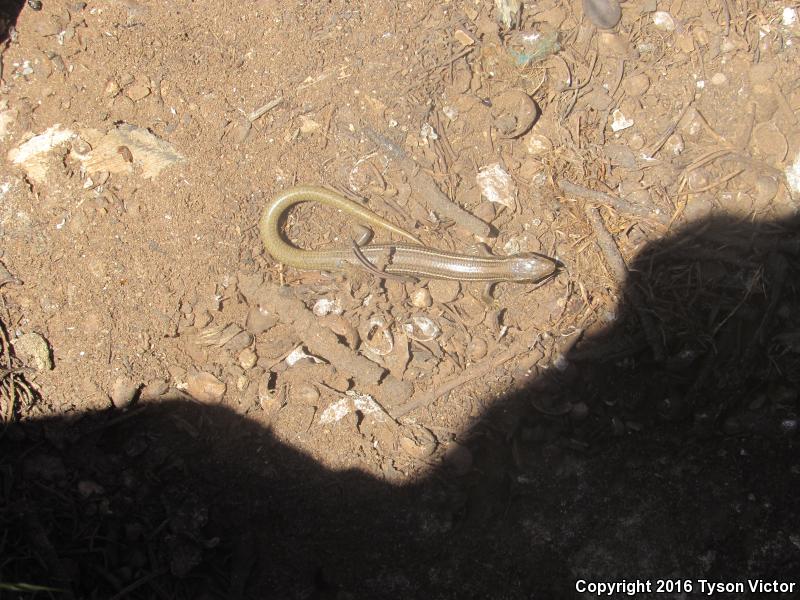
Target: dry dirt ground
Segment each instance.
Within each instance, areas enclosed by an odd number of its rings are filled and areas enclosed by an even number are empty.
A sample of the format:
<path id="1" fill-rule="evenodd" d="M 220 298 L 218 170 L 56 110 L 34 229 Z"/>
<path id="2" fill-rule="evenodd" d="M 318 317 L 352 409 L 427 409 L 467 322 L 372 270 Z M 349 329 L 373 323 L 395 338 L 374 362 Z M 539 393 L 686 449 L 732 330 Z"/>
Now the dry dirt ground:
<path id="1" fill-rule="evenodd" d="M 599 31 L 575 0 L 528 1 L 511 24 L 487 0 L 278 2 L 17 0 L 0 6 L 0 323 L 0 598 L 591 598 L 575 581 L 651 580 L 653 598 L 695 598 L 702 580 L 733 583 L 759 579 L 800 584 L 800 516 L 797 441 L 800 370 L 800 226 L 800 20 L 792 2 L 649 0 L 625 1 L 619 25 Z M 361 269 L 319 274 L 279 264 L 262 248 L 257 223 L 268 200 L 297 182 L 328 186 L 414 232 L 427 246 L 466 251 L 483 241 L 498 255 L 537 251 L 561 261 L 557 274 L 540 285 L 499 283 L 489 304 L 479 286 L 446 282 L 381 280 Z M 325 206 L 301 205 L 287 217 L 286 236 L 304 248 L 346 245 L 359 233 L 344 216 Z M 480 220 L 478 227 L 430 200 L 438 192 Z M 658 579 L 693 583 L 693 590 L 654 588 Z M 750 591 L 716 597 L 764 597 Z"/>

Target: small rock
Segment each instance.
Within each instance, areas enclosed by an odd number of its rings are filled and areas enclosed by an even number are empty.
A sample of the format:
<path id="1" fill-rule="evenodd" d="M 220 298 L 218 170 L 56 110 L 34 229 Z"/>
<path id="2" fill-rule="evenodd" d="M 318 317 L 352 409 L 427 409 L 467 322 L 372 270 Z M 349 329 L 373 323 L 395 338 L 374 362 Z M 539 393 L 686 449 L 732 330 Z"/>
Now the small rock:
<path id="1" fill-rule="evenodd" d="M 471 451 L 465 446 L 454 442 L 450 444 L 445 453 L 444 458 L 445 464 L 452 468 L 456 475 L 462 476 L 467 474 L 471 471 L 473 464 L 473 457 Z"/>
<path id="2" fill-rule="evenodd" d="M 727 82 L 727 78 L 725 74 L 720 72 L 716 72 L 711 78 L 712 85 L 719 86 L 723 85 Z"/>
<path id="3" fill-rule="evenodd" d="M 705 168 L 697 168 L 690 172 L 687 178 L 687 182 L 689 189 L 694 191 L 706 187 L 710 181 L 710 174 Z"/>
<path id="4" fill-rule="evenodd" d="M 428 317 L 423 315 L 415 315 L 403 323 L 402 327 L 405 334 L 411 339 L 424 342 L 433 340 L 440 335 L 441 330 L 435 321 Z"/>
<path id="5" fill-rule="evenodd" d="M 142 400 L 148 401 L 155 400 L 166 393 L 169 389 L 169 385 L 167 381 L 161 378 L 154 378 L 148 382 L 142 390 L 140 396 Z"/>
<path id="6" fill-rule="evenodd" d="M 400 438 L 399 444 L 402 450 L 412 458 L 421 459 L 427 458 L 433 454 L 437 446 L 436 438 L 429 430 L 419 425 L 413 425 L 409 427 L 407 434 Z"/>
<path id="7" fill-rule="evenodd" d="M 455 301 L 458 297 L 460 292 L 460 283 L 455 280 L 431 280 L 428 286 L 428 289 L 433 300 L 440 303 L 447 303 Z"/>
<path id="8" fill-rule="evenodd" d="M 769 175 L 761 175 L 756 179 L 753 191 L 756 208 L 760 209 L 764 209 L 770 204 L 777 193 L 779 188 L 777 180 L 773 177 Z"/>
<path id="9" fill-rule="evenodd" d="M 487 201 L 483 201 L 477 206 L 473 212 L 474 216 L 490 224 L 497 216 L 497 211 L 494 204 Z"/>
<path id="10" fill-rule="evenodd" d="M 193 371 L 188 374 L 186 380 L 186 392 L 198 401 L 208 403 L 216 403 L 221 401 L 226 390 L 226 385 L 212 374 L 207 372 Z"/>
<path id="11" fill-rule="evenodd" d="M 181 383 L 185 381 L 186 373 L 187 375 L 186 369 L 178 365 L 171 365 L 166 368 L 171 378 L 175 383 Z"/>
<path id="12" fill-rule="evenodd" d="M 299 129 L 301 133 L 308 135 L 319 131 L 321 127 L 320 123 L 305 115 L 301 115 L 299 118 L 301 122 Z"/>
<path id="13" fill-rule="evenodd" d="M 528 137 L 526 145 L 526 149 L 529 154 L 536 156 L 540 156 L 552 151 L 553 145 L 549 138 L 541 134 L 535 133 Z"/>
<path id="14" fill-rule="evenodd" d="M 49 345 L 43 336 L 37 333 L 33 332 L 22 335 L 11 342 L 16 355 L 24 365 L 35 369 L 39 371 L 53 370 L 53 362 Z"/>
<path id="15" fill-rule="evenodd" d="M 107 97 L 112 98 L 118 96 L 121 90 L 120 85 L 113 79 L 109 79 L 104 89 L 104 93 Z"/>
<path id="16" fill-rule="evenodd" d="M 242 118 L 231 125 L 227 135 L 235 145 L 242 144 L 248 137 L 252 129 L 252 122 L 244 118 Z"/>
<path id="17" fill-rule="evenodd" d="M 322 317 L 332 313 L 337 314 L 342 314 L 343 310 L 341 306 L 341 302 L 337 299 L 323 298 L 319 298 L 315 303 L 311 311 L 317 316 Z"/>
<path id="18" fill-rule="evenodd" d="M 708 217 L 712 211 L 714 207 L 712 200 L 705 194 L 702 194 L 688 201 L 683 215 L 685 220 L 689 222 L 699 220 Z"/>
<path id="19" fill-rule="evenodd" d="M 612 131 L 617 132 L 631 127 L 634 125 L 634 121 L 625 116 L 625 114 L 618 108 L 613 111 L 612 116 L 613 120 L 611 126 Z"/>
<path id="20" fill-rule="evenodd" d="M 254 306 L 249 309 L 246 321 L 246 330 L 252 334 L 257 335 L 270 329 L 278 323 L 277 318 L 267 310 L 259 306 Z"/>
<path id="21" fill-rule="evenodd" d="M 35 31 L 40 35 L 45 37 L 58 35 L 62 31 L 62 27 L 57 23 L 52 20 L 48 19 L 44 19 L 39 21 L 35 27 Z"/>
<path id="22" fill-rule="evenodd" d="M 628 144 L 631 149 L 635 151 L 639 151 L 644 147 L 645 143 L 645 139 L 639 132 L 631 134 L 628 140 Z"/>
<path id="23" fill-rule="evenodd" d="M 475 40 L 469 33 L 462 29 L 458 29 L 454 31 L 454 36 L 458 42 L 462 44 L 462 46 L 470 46 L 475 44 Z"/>
<path id="24" fill-rule="evenodd" d="M 121 376 L 116 379 L 112 386 L 110 394 L 111 400 L 114 406 L 119 409 L 127 408 L 134 402 L 136 395 L 139 389 L 139 385 L 125 376 Z"/>
<path id="25" fill-rule="evenodd" d="M 291 395 L 291 400 L 297 402 L 308 405 L 316 405 L 320 397 L 320 392 L 313 384 L 307 383 L 302 383 L 292 388 Z"/>
<path id="26" fill-rule="evenodd" d="M 487 342 L 482 338 L 473 338 L 469 343 L 466 350 L 466 354 L 469 361 L 476 361 L 481 359 L 487 354 L 488 348 Z"/>
<path id="27" fill-rule="evenodd" d="M 249 346 L 253 343 L 253 335 L 246 331 L 241 331 L 222 346 L 234 354 L 237 354 Z"/>
<path id="28" fill-rule="evenodd" d="M 239 364 L 243 369 L 248 370 L 252 368 L 257 364 L 258 356 L 254 350 L 250 348 L 245 348 L 239 353 L 238 360 Z"/>
<path id="29" fill-rule="evenodd" d="M 665 11 L 657 11 L 652 14 L 652 19 L 655 26 L 659 29 L 666 31 L 674 31 L 676 27 L 675 21 L 671 14 Z"/>
<path id="30" fill-rule="evenodd" d="M 664 145 L 665 152 L 677 156 L 683 152 L 685 148 L 684 140 L 680 134 L 674 134 L 668 138 Z"/>
<path id="31" fill-rule="evenodd" d="M 626 57 L 632 53 L 631 45 L 626 37 L 619 33 L 608 31 L 601 31 L 598 37 L 598 45 L 602 55 L 621 57 Z"/>
<path id="32" fill-rule="evenodd" d="M 593 24 L 602 29 L 610 29 L 616 26 L 621 17 L 621 9 L 618 0 L 583 0 L 583 10 L 585 15 Z"/>
<path id="33" fill-rule="evenodd" d="M 420 288 L 413 292 L 411 296 L 411 303 L 414 307 L 419 308 L 426 308 L 432 306 L 432 296 L 429 290 L 425 288 Z"/>
<path id="34" fill-rule="evenodd" d="M 126 92 L 127 97 L 136 102 L 141 100 L 145 98 L 150 95 L 151 91 L 149 87 L 142 83 L 136 83 L 129 88 Z"/>

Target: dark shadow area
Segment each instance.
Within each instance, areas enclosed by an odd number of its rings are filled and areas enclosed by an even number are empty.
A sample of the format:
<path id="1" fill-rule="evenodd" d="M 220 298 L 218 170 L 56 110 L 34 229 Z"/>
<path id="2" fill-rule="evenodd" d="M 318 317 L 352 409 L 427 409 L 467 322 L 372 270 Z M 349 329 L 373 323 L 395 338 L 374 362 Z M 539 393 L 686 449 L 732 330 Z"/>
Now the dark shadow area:
<path id="1" fill-rule="evenodd" d="M 674 580 L 745 582 L 749 579 L 794 581 L 800 571 L 800 460 L 797 453 L 798 382 L 800 378 L 799 221 L 750 223 L 714 218 L 647 246 L 635 261 L 624 298 L 639 297 L 635 311 L 625 299 L 610 327 L 574 336 L 560 369 L 540 369 L 519 389 L 492 405 L 459 440 L 470 448 L 475 462 L 464 477 L 443 466 L 421 481 L 401 487 L 357 472 L 332 472 L 274 438 L 269 431 L 228 409 L 189 402 L 161 403 L 131 411 L 21 423 L 6 429 L 0 442 L 0 581 L 48 585 L 72 591 L 52 597 L 99 598 L 591 598 L 575 593 L 575 581 Z M 32 593 L 0 592 L 0 598 L 32 597 Z M 640 323 L 644 313 L 653 329 L 646 335 Z M 681 596 L 654 592 L 636 598 Z M 725 597 L 764 597 L 748 592 Z M 665 359 L 654 360 L 654 344 Z M 697 587 L 685 597 L 702 597 Z"/>
<path id="2" fill-rule="evenodd" d="M 9 39 L 12 29 L 15 27 L 17 19 L 22 9 L 25 4 L 25 0 L 2 0 L 0 3 L 0 45 L 4 45 Z"/>

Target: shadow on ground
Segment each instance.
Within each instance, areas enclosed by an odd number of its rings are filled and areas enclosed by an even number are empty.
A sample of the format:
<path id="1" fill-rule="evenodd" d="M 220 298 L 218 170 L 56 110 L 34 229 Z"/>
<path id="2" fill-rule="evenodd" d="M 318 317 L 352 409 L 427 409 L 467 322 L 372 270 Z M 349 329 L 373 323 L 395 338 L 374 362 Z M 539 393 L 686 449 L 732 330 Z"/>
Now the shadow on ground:
<path id="1" fill-rule="evenodd" d="M 567 351 L 567 368 L 542 370 L 521 389 L 488 407 L 472 429 L 458 437 L 471 450 L 475 463 L 464 477 L 443 466 L 423 480 L 402 487 L 355 472 L 332 472 L 275 440 L 268 431 L 228 409 L 189 402 L 162 403 L 133 411 L 22 423 L 5 430 L 1 443 L 0 580 L 54 586 L 68 592 L 0 592 L 1 597 L 164 598 L 576 598 L 575 580 L 604 581 L 647 579 L 742 581 L 750 579 L 789 581 L 800 572 L 800 461 L 797 454 L 797 399 L 800 376 L 800 317 L 798 313 L 798 221 L 747 223 L 711 219 L 647 247 L 635 261 L 625 298 L 639 297 L 636 311 L 624 300 L 611 328 L 586 334 Z M 680 597 L 653 593 L 636 597 Z"/>
<path id="2" fill-rule="evenodd" d="M 0 44 L 5 44 L 9 39 L 11 30 L 15 26 L 17 18 L 25 3 L 25 0 L 4 0 L 0 5 Z"/>

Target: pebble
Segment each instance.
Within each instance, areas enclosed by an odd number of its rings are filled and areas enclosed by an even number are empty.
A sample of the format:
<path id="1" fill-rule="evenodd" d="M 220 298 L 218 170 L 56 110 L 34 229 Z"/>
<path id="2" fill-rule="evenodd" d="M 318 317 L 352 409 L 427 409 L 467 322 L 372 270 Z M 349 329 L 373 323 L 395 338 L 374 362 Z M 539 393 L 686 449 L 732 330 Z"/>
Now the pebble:
<path id="1" fill-rule="evenodd" d="M 254 306 L 249 309 L 246 321 L 246 330 L 253 335 L 257 335 L 270 329 L 276 325 L 278 321 L 275 316 L 271 314 L 268 310 L 258 306 Z"/>
<path id="2" fill-rule="evenodd" d="M 460 291 L 460 282 L 453 280 L 433 280 L 428 284 L 428 289 L 433 300 L 440 303 L 447 303 L 452 302 L 458 298 Z"/>
<path id="3" fill-rule="evenodd" d="M 248 370 L 252 368 L 257 364 L 258 356 L 254 350 L 250 348 L 245 348 L 239 353 L 238 358 L 238 363 L 243 369 Z"/>
<path id="4" fill-rule="evenodd" d="M 712 85 L 719 86 L 724 85 L 728 80 L 725 74 L 721 73 L 722 72 L 717 72 L 711 77 L 711 81 Z"/>
<path id="5" fill-rule="evenodd" d="M 634 133 L 629 137 L 628 144 L 632 150 L 637 151 L 641 150 L 645 144 L 645 140 L 643 136 L 639 133 Z"/>
<path id="6" fill-rule="evenodd" d="M 679 155 L 684 151 L 685 147 L 684 140 L 680 134 L 674 134 L 669 137 L 664 146 L 666 152 L 675 156 Z"/>
<path id="7" fill-rule="evenodd" d="M 320 397 L 320 392 L 313 384 L 307 383 L 302 383 L 293 388 L 291 394 L 292 400 L 298 402 L 309 405 L 316 405 Z"/>
<path id="8" fill-rule="evenodd" d="M 192 371 L 187 375 L 186 382 L 186 392 L 198 401 L 206 403 L 216 403 L 222 400 L 226 389 L 226 385 L 212 374 L 207 372 L 197 371 Z"/>
<path id="9" fill-rule="evenodd" d="M 155 400 L 166 393 L 169 389 L 169 384 L 164 378 L 154 378 L 147 383 L 142 390 L 140 396 L 142 400 Z"/>
<path id="10" fill-rule="evenodd" d="M 126 94 L 128 98 L 135 102 L 139 101 L 145 98 L 150 95 L 151 91 L 149 87 L 141 83 L 136 83 L 127 90 Z"/>
<path id="11" fill-rule="evenodd" d="M 486 223 L 490 223 L 497 217 L 497 212 L 494 204 L 487 201 L 482 201 L 475 209 L 472 214 Z"/>
<path id="12" fill-rule="evenodd" d="M 453 469 L 456 475 L 462 476 L 467 474 L 471 471 L 473 464 L 473 456 L 471 451 L 465 446 L 454 442 L 450 444 L 445 453 L 444 457 L 444 461 L 446 465 Z"/>
<path id="13" fill-rule="evenodd" d="M 611 126 L 612 131 L 617 132 L 631 127 L 634 125 L 634 121 L 625 116 L 625 114 L 618 108 L 613 111 L 612 116 L 613 120 Z"/>
<path id="14" fill-rule="evenodd" d="M 107 96 L 110 98 L 115 98 L 119 96 L 120 90 L 119 84 L 113 79 L 109 79 L 103 92 Z"/>
<path id="15" fill-rule="evenodd" d="M 325 316 L 332 313 L 338 314 L 342 314 L 341 304 L 338 299 L 320 298 L 315 303 L 312 310 L 315 315 L 319 317 Z"/>
<path id="16" fill-rule="evenodd" d="M 760 123 L 771 120 L 778 108 L 778 101 L 769 84 L 765 83 L 753 84 L 752 97 L 756 105 L 756 122 Z"/>
<path id="17" fill-rule="evenodd" d="M 585 15 L 593 24 L 602 29 L 610 29 L 616 26 L 621 17 L 621 9 L 618 0 L 583 0 L 583 10 Z"/>
<path id="18" fill-rule="evenodd" d="M 463 47 L 475 45 L 475 39 L 467 31 L 460 29 L 455 29 L 454 36 L 458 42 L 462 44 Z"/>
<path id="19" fill-rule="evenodd" d="M 707 217 L 712 211 L 714 207 L 713 203 L 706 194 L 703 194 L 691 199 L 684 210 L 684 219 L 689 222 L 695 221 Z"/>
<path id="20" fill-rule="evenodd" d="M 403 331 L 407 336 L 413 340 L 425 342 L 433 340 L 440 335 L 441 330 L 435 321 L 423 315 L 413 316 L 402 325 Z"/>
<path id="21" fill-rule="evenodd" d="M 527 140 L 526 147 L 528 153 L 535 156 L 540 156 L 552 151 L 553 145 L 549 138 L 539 133 L 534 133 L 529 136 Z"/>
<path id="22" fill-rule="evenodd" d="M 766 122 L 756 127 L 752 134 L 752 143 L 753 151 L 762 157 L 768 158 L 768 163 L 781 163 L 789 151 L 789 145 L 785 136 L 777 126 L 772 122 Z"/>
<path id="23" fill-rule="evenodd" d="M 129 407 L 134 401 L 140 386 L 127 377 L 121 376 L 116 379 L 113 384 L 111 389 L 110 396 L 114 407 L 121 409 Z"/>
<path id="24" fill-rule="evenodd" d="M 599 46 L 603 54 L 622 57 L 629 55 L 631 52 L 631 47 L 627 38 L 617 33 L 609 31 L 602 31 L 599 36 Z"/>
<path id="25" fill-rule="evenodd" d="M 52 20 L 48 19 L 43 19 L 35 26 L 35 30 L 39 35 L 47 37 L 48 36 L 56 36 L 62 31 L 62 27 L 57 23 Z"/>
<path id="26" fill-rule="evenodd" d="M 426 308 L 432 306 L 432 296 L 430 291 L 426 288 L 420 288 L 413 292 L 411 296 L 411 303 L 414 307 L 419 308 Z"/>
<path id="27" fill-rule="evenodd" d="M 762 209 L 766 207 L 771 202 L 778 192 L 778 183 L 774 177 L 767 175 L 761 175 L 755 180 L 754 189 L 755 203 L 757 208 Z"/>
<path id="28" fill-rule="evenodd" d="M 401 437 L 399 443 L 402 450 L 412 458 L 421 459 L 427 458 L 433 454 L 437 446 L 436 438 L 430 431 L 423 427 L 418 425 L 409 426 L 409 434 Z"/>
<path id="29" fill-rule="evenodd" d="M 44 337 L 38 333 L 32 332 L 23 335 L 13 340 L 12 344 L 14 347 L 15 353 L 25 366 L 33 368 L 38 371 L 53 370 L 53 365 L 50 348 L 48 343 Z"/>
<path id="30" fill-rule="evenodd" d="M 690 172 L 687 178 L 687 182 L 690 190 L 698 190 L 708 185 L 710 181 L 710 176 L 707 170 L 703 168 L 697 168 Z"/>
<path id="31" fill-rule="evenodd" d="M 657 28 L 667 31 L 674 31 L 676 27 L 675 21 L 671 14 L 665 11 L 657 11 L 651 14 L 653 22 Z"/>
<path id="32" fill-rule="evenodd" d="M 243 143 L 248 138 L 252 128 L 252 124 L 249 120 L 242 118 L 235 122 L 231 127 L 229 131 L 229 137 L 232 142 L 237 145 Z"/>
<path id="33" fill-rule="evenodd" d="M 237 354 L 252 344 L 254 339 L 253 335 L 246 331 L 241 331 L 224 344 L 224 348 L 234 354 Z"/>
<path id="34" fill-rule="evenodd" d="M 482 338 L 473 338 L 469 343 L 466 350 L 467 358 L 472 361 L 476 361 L 481 359 L 487 354 L 488 348 L 487 342 Z"/>

